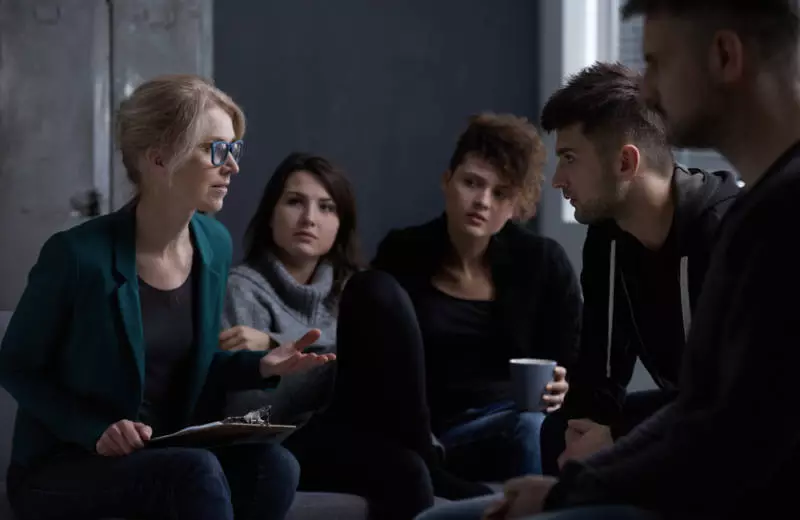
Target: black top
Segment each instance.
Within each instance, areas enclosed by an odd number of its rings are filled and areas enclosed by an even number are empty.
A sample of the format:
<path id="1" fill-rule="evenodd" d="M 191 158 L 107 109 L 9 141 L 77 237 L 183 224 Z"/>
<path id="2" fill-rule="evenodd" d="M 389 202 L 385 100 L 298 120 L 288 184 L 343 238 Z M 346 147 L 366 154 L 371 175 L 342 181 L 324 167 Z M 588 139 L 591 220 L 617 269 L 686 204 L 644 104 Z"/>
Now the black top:
<path id="1" fill-rule="evenodd" d="M 487 255 L 495 288 L 495 300 L 489 311 L 490 317 L 486 321 L 489 330 L 490 344 L 480 351 L 487 370 L 474 384 L 496 383 L 502 387 L 511 381 L 507 362 L 510 357 L 531 357 L 553 359 L 569 370 L 576 356 L 580 322 L 581 296 L 576 276 L 563 248 L 555 240 L 537 235 L 517 224 L 510 222 L 490 239 Z M 446 216 L 423 225 L 390 232 L 380 245 L 373 266 L 394 276 L 409 294 L 415 306 L 429 304 L 431 280 L 452 248 L 447 229 Z M 443 380 L 448 375 L 435 366 L 427 367 L 427 380 L 432 381 Z M 443 417 L 432 416 L 433 424 L 441 424 Z M 460 354 L 452 363 L 462 364 Z M 481 405 L 482 399 L 477 399 L 472 406 Z M 457 403 L 461 408 L 468 403 Z M 505 358 L 500 369 L 501 356 Z M 433 347 L 425 343 L 426 350 Z M 465 352 L 466 357 L 474 354 Z"/>
<path id="2" fill-rule="evenodd" d="M 509 353 L 506 345 L 498 344 L 492 341 L 494 301 L 467 300 L 454 297 L 439 290 L 431 284 L 427 291 L 421 291 L 413 301 L 425 347 L 426 373 L 431 374 L 426 383 L 432 415 L 446 423 L 469 408 L 480 407 L 510 396 L 506 378 Z"/>
<path id="3" fill-rule="evenodd" d="M 143 399 L 139 412 L 139 420 L 153 428 L 155 434 L 162 434 L 177 430 L 182 426 L 178 421 L 182 414 L 179 409 L 185 402 L 185 391 L 187 387 L 188 365 L 194 342 L 194 332 L 193 299 L 195 274 L 194 269 L 185 282 L 178 288 L 171 290 L 159 290 L 149 285 L 140 278 L 139 283 L 145 349 L 145 381 Z"/>
<path id="4" fill-rule="evenodd" d="M 694 316 L 681 373 L 679 395 L 673 403 L 614 444 L 613 448 L 583 462 L 565 464 L 559 483 L 547 496 L 548 509 L 588 503 L 625 503 L 657 512 L 666 512 L 675 518 L 777 518 L 796 508 L 797 469 L 800 464 L 800 413 L 797 369 L 800 364 L 800 328 L 797 323 L 796 295 L 800 293 L 800 252 L 794 236 L 800 190 L 800 142 L 781 156 L 756 185 L 749 187 L 731 207 L 721 227 Z"/>
<path id="5" fill-rule="evenodd" d="M 691 315 L 701 292 L 717 230 L 725 214 L 740 192 L 733 174 L 724 171 L 709 173 L 701 170 L 676 167 L 673 176 L 672 191 L 676 207 L 667 241 L 657 251 L 649 250 L 632 235 L 620 229 L 613 220 L 590 226 L 583 250 L 583 269 L 581 276 L 584 300 L 581 342 L 579 362 L 572 374 L 565 410 L 568 415 L 590 417 L 604 424 L 611 424 L 615 435 L 625 434 L 627 426 L 620 412 L 638 356 L 660 389 L 675 394 L 685 342 L 685 330 L 691 327 Z M 610 307 L 613 313 L 610 344 L 608 327 Z M 613 299 L 609 281 L 612 273 L 614 278 Z M 688 295 L 688 301 L 682 304 L 682 292 Z M 684 311 L 688 318 L 684 324 Z"/>

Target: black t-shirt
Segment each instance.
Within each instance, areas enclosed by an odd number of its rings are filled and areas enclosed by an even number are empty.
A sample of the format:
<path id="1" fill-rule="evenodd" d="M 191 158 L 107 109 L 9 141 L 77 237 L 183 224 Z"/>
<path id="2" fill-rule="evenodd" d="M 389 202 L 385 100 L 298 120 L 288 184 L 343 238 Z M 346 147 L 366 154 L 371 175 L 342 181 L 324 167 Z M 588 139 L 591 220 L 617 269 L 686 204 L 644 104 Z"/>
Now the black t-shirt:
<path id="1" fill-rule="evenodd" d="M 140 295 L 143 329 L 146 352 L 145 359 L 145 380 L 143 400 L 139 412 L 139 420 L 151 426 L 156 434 L 168 433 L 182 427 L 177 421 L 183 416 L 182 408 L 185 404 L 189 361 L 194 342 L 194 307 L 193 303 L 195 270 L 181 286 L 172 290 L 159 290 L 139 279 Z"/>
<path id="2" fill-rule="evenodd" d="M 488 301 L 460 299 L 447 294 L 430 284 L 414 296 L 415 308 L 423 339 L 425 349 L 428 399 L 435 428 L 445 426 L 458 415 L 472 408 L 478 408 L 509 397 L 508 368 L 509 353 L 507 348 L 493 341 L 495 301 Z"/>

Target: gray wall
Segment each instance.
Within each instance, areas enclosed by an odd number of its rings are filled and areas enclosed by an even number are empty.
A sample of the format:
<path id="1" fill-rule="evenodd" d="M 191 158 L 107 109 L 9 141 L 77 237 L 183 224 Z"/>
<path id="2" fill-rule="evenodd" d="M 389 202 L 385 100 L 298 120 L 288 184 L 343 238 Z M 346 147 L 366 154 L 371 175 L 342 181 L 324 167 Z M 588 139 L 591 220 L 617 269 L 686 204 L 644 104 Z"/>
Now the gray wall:
<path id="1" fill-rule="evenodd" d="M 402 2 L 372 2 L 364 0 L 258 2 L 228 0 L 216 3 L 214 17 L 215 55 L 215 82 L 243 106 L 249 123 L 242 169 L 219 216 L 232 232 L 238 257 L 243 232 L 269 176 L 282 157 L 296 148 L 326 155 L 346 169 L 354 184 L 359 205 L 361 234 L 368 256 L 388 229 L 420 222 L 440 213 L 439 179 L 468 114 L 482 110 L 509 111 L 536 119 L 539 108 L 539 2 L 528 0 L 406 0 Z"/>

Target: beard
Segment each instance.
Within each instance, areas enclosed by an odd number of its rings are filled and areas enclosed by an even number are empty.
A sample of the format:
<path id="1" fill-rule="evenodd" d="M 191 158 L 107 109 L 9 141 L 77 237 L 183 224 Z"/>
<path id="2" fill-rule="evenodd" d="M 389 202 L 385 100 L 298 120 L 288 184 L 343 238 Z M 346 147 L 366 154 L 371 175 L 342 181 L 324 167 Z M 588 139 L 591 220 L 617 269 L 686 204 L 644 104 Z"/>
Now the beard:
<path id="1" fill-rule="evenodd" d="M 616 214 L 621 202 L 624 198 L 625 188 L 622 183 L 618 181 L 611 170 L 610 162 L 603 167 L 603 177 L 597 194 L 593 197 L 580 205 L 575 207 L 575 212 L 574 216 L 575 220 L 582 224 L 591 225 L 599 223 L 603 221 L 615 218 Z"/>
<path id="2" fill-rule="evenodd" d="M 725 124 L 723 115 L 730 105 L 726 100 L 728 97 L 723 89 L 708 85 L 704 88 L 698 89 L 699 95 L 695 103 L 694 109 L 686 113 L 681 117 L 670 118 L 665 114 L 668 141 L 673 147 L 692 149 L 712 149 L 719 145 L 719 136 L 724 132 Z"/>

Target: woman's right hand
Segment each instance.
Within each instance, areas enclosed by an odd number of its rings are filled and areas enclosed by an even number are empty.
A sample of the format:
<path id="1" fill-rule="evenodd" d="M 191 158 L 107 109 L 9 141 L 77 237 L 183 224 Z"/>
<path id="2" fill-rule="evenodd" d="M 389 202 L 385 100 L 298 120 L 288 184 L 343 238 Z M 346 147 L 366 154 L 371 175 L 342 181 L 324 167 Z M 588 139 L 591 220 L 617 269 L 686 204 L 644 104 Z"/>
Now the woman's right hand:
<path id="1" fill-rule="evenodd" d="M 247 350 L 254 351 L 268 351 L 273 345 L 273 340 L 267 333 L 242 325 L 237 325 L 222 332 L 219 337 L 219 345 L 222 350 L 231 351 Z"/>
<path id="2" fill-rule="evenodd" d="M 113 457 L 127 455 L 135 451 L 144 447 L 145 442 L 149 441 L 152 435 L 152 428 L 142 423 L 125 420 L 121 420 L 111 425 L 102 435 L 96 444 L 96 450 L 99 455 Z"/>

